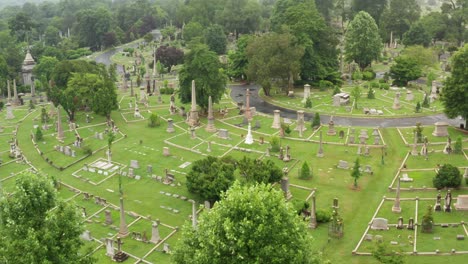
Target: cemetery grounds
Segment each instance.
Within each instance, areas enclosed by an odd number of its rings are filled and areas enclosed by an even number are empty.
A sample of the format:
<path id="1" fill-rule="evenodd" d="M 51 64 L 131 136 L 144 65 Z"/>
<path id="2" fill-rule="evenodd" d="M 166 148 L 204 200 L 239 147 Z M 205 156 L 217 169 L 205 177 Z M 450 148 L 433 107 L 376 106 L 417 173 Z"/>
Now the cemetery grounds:
<path id="1" fill-rule="evenodd" d="M 466 154 L 442 154 L 446 138 L 431 137 L 433 126 L 424 127 L 423 134 L 430 137 L 428 158 L 410 155 L 413 128 L 335 127 L 337 135 L 328 135 L 328 125 L 324 124 L 315 131 L 308 125 L 301 138 L 295 129 L 295 120 L 282 120 L 291 126 L 292 132 L 281 139 L 281 145 L 290 147 L 291 162 L 278 160 L 277 153 L 266 154 L 270 137 L 279 135 L 279 130 L 271 128 L 272 117 L 258 112 L 252 119 L 254 145 L 244 144 L 247 128 L 239 111 L 226 94 L 219 104 L 214 104 L 216 129 L 227 129 L 230 139 L 219 138 L 217 133 L 205 132 L 206 117 L 202 118 L 202 125 L 196 129 L 193 139 L 183 116 L 169 113 L 169 95 L 162 95 L 162 104 L 154 97 L 149 97 L 149 107 L 140 105 L 141 118 L 133 116 L 135 99 L 129 97 L 129 92 L 120 91 L 119 110 L 113 112 L 112 117 L 119 130 L 112 146 L 112 166 L 108 165 L 106 152 L 107 146 L 106 123 L 104 118 L 90 113 L 92 119 L 87 123 L 85 113 L 77 113 L 77 131 L 70 130 L 63 111 L 61 118 L 65 133 L 64 144 L 59 143 L 52 125 L 45 131 L 43 140 L 34 143 L 32 135 L 40 122 L 40 109 L 44 106 L 54 119 L 57 115 L 48 103 L 29 111 L 26 105 L 14 108 L 15 119 L 6 121 L 4 111 L 1 116 L 1 184 L 3 191 L 9 192 L 13 190 L 16 175 L 25 170 L 39 171 L 56 177 L 60 182 L 59 196 L 82 210 L 85 229 L 90 231 L 93 240 L 86 242 L 86 246 L 94 249 L 93 254 L 100 263 L 112 263 L 111 258 L 107 257 L 103 238 L 117 238 L 119 222 L 119 174 L 126 175 L 121 177 L 124 195 L 125 216 L 130 235 L 124 238 L 122 248 L 130 257 L 126 263 L 170 263 L 170 255 L 162 252 L 164 244 L 175 245 L 180 236 L 180 227 L 190 220 L 192 209 L 191 198 L 198 203 L 197 214 L 204 214 L 203 201 L 188 192 L 185 186 L 185 176 L 194 161 L 209 155 L 270 159 L 281 168 L 288 168 L 292 198 L 289 202 L 296 203 L 308 200 L 315 194 L 318 210 L 330 210 L 333 198 L 339 198 L 339 212 L 344 220 L 344 234 L 341 239 L 329 238 L 328 223 L 319 224 L 317 229 L 310 231 L 314 239 L 314 250 L 322 250 L 331 263 L 375 263 L 374 258 L 364 256 L 372 252 L 373 242 L 367 235 L 379 235 L 392 249 L 405 253 L 411 263 L 434 263 L 441 258 L 427 255 L 447 255 L 447 259 L 454 263 L 462 263 L 468 256 L 468 239 L 456 240 L 457 235 L 468 236 L 466 224 L 468 217 L 468 211 L 434 212 L 435 226 L 433 234 L 424 234 L 418 230 L 396 229 L 398 217 L 403 216 L 405 224 L 411 216 L 418 225 L 428 205 L 434 205 L 437 192 L 431 185 L 438 164 L 449 163 L 463 169 L 468 166 Z M 414 181 L 401 183 L 401 214 L 392 213 L 391 208 L 395 197 L 396 179 L 406 173 Z M 359 188 L 354 190 L 350 170 L 358 156 L 362 167 L 368 166 L 372 172 L 364 172 L 358 182 Z M 383 231 L 369 230 L 369 222 L 378 217 L 389 219 L 389 230 Z M 142 234 L 150 238 L 153 221 L 159 221 L 160 242 L 143 242 Z M 299 169 L 305 160 L 309 163 L 314 176 L 309 180 L 299 180 Z M 86 154 L 84 150 L 73 146 L 76 131 L 92 151 L 92 155 Z M 9 158 L 10 142 L 16 142 L 24 158 L 13 159 Z M 161 116 L 161 127 L 149 128 L 147 119 L 152 112 Z M 68 146 L 77 153 L 74 158 L 55 149 L 56 145 Z M 449 128 L 451 138 L 463 135 L 465 147 L 468 139 L 461 131 Z M 462 189 L 451 192 L 456 203 L 457 194 L 467 194 L 468 186 L 463 182 Z M 317 157 L 320 130 L 323 136 L 323 157 Z M 176 177 L 172 184 L 163 184 L 167 170 Z M 168 117 L 173 119 L 175 132 L 166 132 Z M 128 177 L 131 160 L 138 162 L 138 168 L 133 169 L 133 177 Z M 349 170 L 336 167 L 340 160 L 349 163 Z M 357 142 L 360 132 L 370 136 L 364 142 Z M 110 211 L 112 223 L 106 223 L 105 211 Z M 163 147 L 169 148 L 170 156 L 163 155 Z M 218 110 L 228 108 L 228 113 L 222 116 Z M 356 140 L 353 145 L 349 140 L 354 133 Z M 365 155 L 364 146 L 368 146 L 368 155 Z M 450 224 L 446 228 L 439 224 Z"/>

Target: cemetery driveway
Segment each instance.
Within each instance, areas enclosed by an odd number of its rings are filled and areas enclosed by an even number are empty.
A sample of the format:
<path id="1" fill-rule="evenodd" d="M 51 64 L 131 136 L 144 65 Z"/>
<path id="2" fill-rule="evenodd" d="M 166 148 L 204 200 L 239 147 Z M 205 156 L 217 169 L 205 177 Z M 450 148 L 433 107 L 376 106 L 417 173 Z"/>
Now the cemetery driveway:
<path id="1" fill-rule="evenodd" d="M 421 122 L 424 125 L 433 125 L 435 122 L 444 121 L 454 126 L 458 127 L 462 120 L 448 118 L 443 114 L 429 115 L 431 116 L 415 117 L 383 118 L 375 118 L 371 117 L 367 118 L 355 117 L 347 117 L 333 116 L 334 125 L 345 126 L 379 127 L 399 127 L 414 126 L 417 122 Z M 245 91 L 247 88 L 251 90 L 250 103 L 250 107 L 255 107 L 257 111 L 267 114 L 272 115 L 273 111 L 277 109 L 281 111 L 281 116 L 294 120 L 297 118 L 296 111 L 277 106 L 264 101 L 258 94 L 258 92 L 261 88 L 257 85 L 230 85 L 232 99 L 236 102 L 245 102 Z M 321 114 L 321 122 L 327 124 L 329 121 L 331 115 Z M 314 114 L 305 112 L 305 120 L 312 120 Z"/>

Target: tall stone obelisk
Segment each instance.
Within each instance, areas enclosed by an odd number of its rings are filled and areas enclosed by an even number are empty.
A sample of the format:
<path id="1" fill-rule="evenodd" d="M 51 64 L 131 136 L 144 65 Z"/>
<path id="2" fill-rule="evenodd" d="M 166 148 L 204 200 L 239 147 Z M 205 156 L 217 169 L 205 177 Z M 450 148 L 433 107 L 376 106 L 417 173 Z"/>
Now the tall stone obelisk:
<path id="1" fill-rule="evenodd" d="M 121 175 L 119 175 L 119 189 L 120 199 L 119 197 L 120 205 L 120 220 L 119 235 L 121 238 L 124 237 L 128 236 L 129 233 L 127 224 L 126 223 L 124 207 L 123 196 L 123 191 L 122 186 Z"/>
<path id="2" fill-rule="evenodd" d="M 61 115 L 60 106 L 57 106 L 57 138 L 59 142 L 63 143 L 64 137 L 64 133 L 62 127 L 61 119 Z"/>
<path id="3" fill-rule="evenodd" d="M 11 93 L 10 80 L 7 80 L 7 88 L 8 98 L 7 103 L 11 103 L 12 99 L 11 98 Z"/>
<path id="4" fill-rule="evenodd" d="M 199 124 L 199 118 L 197 108 L 196 97 L 195 80 L 192 80 L 191 102 L 191 109 L 189 113 L 189 117 L 187 121 L 187 123 L 191 126 L 198 126 Z"/>
<path id="5" fill-rule="evenodd" d="M 13 103 L 14 105 L 18 105 L 20 104 L 18 96 L 16 84 L 16 80 L 14 78 L 13 81 L 13 93 L 14 91 Z"/>
<path id="6" fill-rule="evenodd" d="M 208 132 L 216 132 L 216 129 L 214 125 L 214 119 L 212 103 L 212 98 L 213 97 L 209 96 L 208 114 L 208 118 L 207 125 L 205 129 Z"/>
<path id="7" fill-rule="evenodd" d="M 316 199 L 315 195 L 316 194 L 312 195 L 311 213 L 310 217 L 309 228 L 314 229 L 318 228 L 317 227 L 316 210 Z"/>
<path id="8" fill-rule="evenodd" d="M 397 213 L 401 213 L 400 200 L 400 177 L 398 177 L 396 193 L 396 196 L 394 204 L 392 208 L 392 212 Z"/>

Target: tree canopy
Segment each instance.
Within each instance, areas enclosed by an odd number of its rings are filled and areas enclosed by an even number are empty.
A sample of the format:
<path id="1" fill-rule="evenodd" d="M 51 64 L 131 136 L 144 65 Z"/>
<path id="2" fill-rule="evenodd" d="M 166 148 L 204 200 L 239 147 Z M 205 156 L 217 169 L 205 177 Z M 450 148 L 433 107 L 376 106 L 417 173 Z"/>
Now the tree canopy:
<path id="1" fill-rule="evenodd" d="M 199 44 L 194 46 L 193 46 L 189 53 L 186 55 L 183 66 L 179 73 L 180 87 L 179 95 L 182 103 L 189 103 L 191 100 L 191 92 L 192 80 L 195 80 L 196 94 L 197 103 L 201 108 L 206 110 L 208 107 L 208 97 L 211 96 L 213 103 L 218 103 L 225 90 L 227 79 L 221 64 L 216 53 L 210 51 L 206 45 Z"/>
<path id="2" fill-rule="evenodd" d="M 445 81 L 441 99 L 445 107 L 444 113 L 450 118 L 454 118 L 460 115 L 465 119 L 465 128 L 467 128 L 468 120 L 468 71 L 465 69 L 468 69 L 468 44 L 465 44 L 465 46 L 455 53 L 452 58 L 451 63 L 452 73 Z"/>
<path id="3" fill-rule="evenodd" d="M 418 79 L 422 74 L 422 70 L 420 65 L 413 58 L 406 56 L 400 56 L 395 59 L 396 64 L 393 64 L 390 68 L 390 76 L 394 79 L 393 84 L 400 86 L 406 86 L 409 81 Z"/>
<path id="4" fill-rule="evenodd" d="M 295 37 L 288 33 L 277 34 L 279 33 L 267 33 L 252 40 L 247 47 L 247 57 L 249 62 L 248 64 L 247 73 L 248 79 L 256 82 L 261 85 L 265 95 L 269 96 L 273 79 L 280 79 L 289 84 L 290 78 L 294 78 L 300 71 L 300 60 L 304 53 L 304 47 L 297 45 Z"/>
<path id="5" fill-rule="evenodd" d="M 94 263 L 86 254 L 82 249 L 84 243 L 79 237 L 83 230 L 80 224 L 81 220 L 74 206 L 58 199 L 52 182 L 46 176 L 33 174 L 28 172 L 18 176 L 14 192 L 8 196 L 0 193 L 0 259 L 9 263 Z"/>
<path id="6" fill-rule="evenodd" d="M 187 175 L 187 187 L 190 192 L 197 194 L 203 199 L 212 202 L 219 200 L 222 192 L 227 191 L 234 181 L 234 172 L 235 168 L 234 165 L 225 160 L 210 156 L 207 157 L 207 158 L 195 161 Z"/>
<path id="7" fill-rule="evenodd" d="M 348 62 L 354 61 L 363 69 L 371 64 L 373 60 L 375 60 L 379 58 L 382 47 L 381 39 L 378 32 L 378 28 L 373 18 L 367 13 L 363 11 L 360 11 L 349 24 L 345 37 L 345 57 Z"/>
<path id="8" fill-rule="evenodd" d="M 273 183 L 281 181 L 282 173 L 281 169 L 270 160 L 262 161 L 264 160 L 254 159 L 248 158 L 244 156 L 244 158 L 238 161 L 237 165 L 240 174 L 246 182 L 251 183 Z"/>
<path id="9" fill-rule="evenodd" d="M 458 168 L 457 167 L 450 164 L 444 164 L 443 166 L 439 168 L 437 172 L 435 177 L 433 179 L 433 183 L 434 187 L 438 189 L 447 188 L 457 188 L 461 186 L 462 182 L 462 176 Z"/>
<path id="10" fill-rule="evenodd" d="M 220 201 L 208 212 L 202 214 L 195 229 L 188 225 L 183 226 L 181 239 L 175 250 L 174 259 L 175 263 L 208 263 L 212 264 L 223 263 L 270 263 L 274 264 L 287 263 L 314 263 L 315 258 L 312 254 L 311 241 L 306 225 L 299 217 L 290 203 L 285 202 L 282 192 L 269 185 L 264 184 L 243 186 L 236 182 L 222 197 Z"/>

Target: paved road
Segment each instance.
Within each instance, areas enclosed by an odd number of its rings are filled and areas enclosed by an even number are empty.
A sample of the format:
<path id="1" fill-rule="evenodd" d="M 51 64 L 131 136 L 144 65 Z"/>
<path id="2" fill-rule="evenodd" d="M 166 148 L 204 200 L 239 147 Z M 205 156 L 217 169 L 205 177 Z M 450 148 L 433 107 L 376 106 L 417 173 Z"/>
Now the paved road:
<path id="1" fill-rule="evenodd" d="M 349 117 L 344 117 L 334 116 L 333 119 L 335 124 L 341 126 L 352 126 L 375 127 L 395 127 L 414 126 L 417 122 L 421 122 L 424 125 L 432 125 L 436 122 L 440 121 L 444 121 L 454 126 L 459 126 L 461 120 L 453 119 L 449 119 L 443 114 L 437 114 L 432 116 L 414 117 L 388 118 L 371 118 Z M 275 109 L 281 110 L 281 116 L 286 118 L 295 119 L 297 118 L 296 111 L 273 105 L 270 103 L 264 101 L 258 94 L 260 87 L 256 85 L 231 85 L 231 96 L 235 102 L 245 102 L 245 89 L 249 88 L 251 91 L 250 102 L 250 106 L 256 107 L 256 111 L 271 115 Z M 329 123 L 330 115 L 321 114 L 321 123 Z M 305 113 L 305 120 L 312 120 L 314 114 L 310 113 Z"/>

